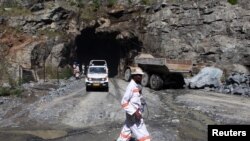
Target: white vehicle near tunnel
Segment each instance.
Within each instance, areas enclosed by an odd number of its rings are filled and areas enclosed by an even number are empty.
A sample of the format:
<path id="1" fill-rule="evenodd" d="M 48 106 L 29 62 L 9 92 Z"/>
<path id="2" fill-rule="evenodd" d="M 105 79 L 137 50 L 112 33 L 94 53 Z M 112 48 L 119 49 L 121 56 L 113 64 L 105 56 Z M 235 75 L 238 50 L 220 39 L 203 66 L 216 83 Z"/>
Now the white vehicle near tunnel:
<path id="1" fill-rule="evenodd" d="M 91 59 L 90 64 L 87 70 L 87 74 L 85 79 L 86 91 L 90 91 L 90 89 L 104 88 L 105 91 L 109 91 L 109 84 L 108 73 L 108 69 L 107 64 L 105 60 L 92 60 Z"/>

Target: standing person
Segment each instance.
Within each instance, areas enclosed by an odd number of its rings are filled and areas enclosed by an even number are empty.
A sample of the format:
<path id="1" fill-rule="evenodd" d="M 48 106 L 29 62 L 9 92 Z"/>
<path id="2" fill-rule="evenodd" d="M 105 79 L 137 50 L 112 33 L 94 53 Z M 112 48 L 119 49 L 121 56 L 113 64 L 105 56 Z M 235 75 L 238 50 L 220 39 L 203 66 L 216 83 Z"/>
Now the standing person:
<path id="1" fill-rule="evenodd" d="M 84 75 L 85 69 L 85 65 L 83 64 L 81 65 L 82 73 L 81 71 L 82 75 Z"/>
<path id="2" fill-rule="evenodd" d="M 138 141 L 149 141 L 151 140 L 142 117 L 142 111 L 143 106 L 142 101 L 141 86 L 140 84 L 142 79 L 142 75 L 144 74 L 140 68 L 135 68 L 137 69 L 132 70 L 131 75 L 132 78 L 129 84 L 126 89 L 126 91 L 121 101 L 122 107 L 126 112 L 126 120 L 119 137 L 116 141 L 128 141 L 131 139 L 132 133 Z"/>
<path id="3" fill-rule="evenodd" d="M 74 61 L 73 68 L 73 73 L 76 79 L 79 79 L 80 74 L 80 70 L 79 65 L 75 62 Z"/>

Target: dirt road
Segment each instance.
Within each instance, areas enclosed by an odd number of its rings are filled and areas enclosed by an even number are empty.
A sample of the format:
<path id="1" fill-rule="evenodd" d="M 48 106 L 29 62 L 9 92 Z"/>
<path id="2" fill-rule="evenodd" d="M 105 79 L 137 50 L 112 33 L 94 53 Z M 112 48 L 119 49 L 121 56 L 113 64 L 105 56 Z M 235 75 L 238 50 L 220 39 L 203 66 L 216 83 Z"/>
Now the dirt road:
<path id="1" fill-rule="evenodd" d="M 68 141 L 72 140 L 77 141 L 112 141 L 116 139 L 121 129 L 125 117 L 124 112 L 120 106 L 120 101 L 128 83 L 119 79 L 110 79 L 110 89 L 109 93 L 100 91 L 86 92 L 83 80 L 74 80 L 65 82 L 58 88 L 50 88 L 54 85 L 47 85 L 41 84 L 32 86 L 33 90 L 29 91 L 26 95 L 18 98 L 0 98 L 0 140 L 17 141 Z M 207 124 L 250 124 L 250 98 L 240 96 L 228 95 L 197 90 L 166 90 L 154 91 L 144 87 L 143 94 L 147 101 L 148 109 L 144 114 L 145 122 L 152 137 L 153 141 L 203 141 L 207 140 Z M 41 87 L 46 88 L 48 89 L 41 89 Z"/>

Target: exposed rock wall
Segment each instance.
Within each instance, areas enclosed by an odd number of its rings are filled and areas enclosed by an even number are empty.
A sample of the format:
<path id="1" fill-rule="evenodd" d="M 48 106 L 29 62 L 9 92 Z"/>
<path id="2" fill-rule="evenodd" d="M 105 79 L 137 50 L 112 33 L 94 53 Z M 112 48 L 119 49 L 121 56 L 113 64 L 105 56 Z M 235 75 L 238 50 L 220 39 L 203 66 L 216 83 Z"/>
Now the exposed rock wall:
<path id="1" fill-rule="evenodd" d="M 9 56 L 10 62 L 26 69 L 41 68 L 44 63 L 58 67 L 62 62 L 66 62 L 68 55 L 76 48 L 74 47 L 70 50 L 65 49 L 66 47 L 65 43 L 69 43 L 85 28 L 89 26 L 96 26 L 96 33 L 103 32 L 116 32 L 118 40 L 133 38 L 137 36 L 147 51 L 157 57 L 165 57 L 173 59 L 191 59 L 195 63 L 215 64 L 224 70 L 232 71 L 230 70 L 242 71 L 249 74 L 250 58 L 250 3 L 246 0 L 238 0 L 238 4 L 232 5 L 225 0 L 160 0 L 154 1 L 153 5 L 149 6 L 144 5 L 140 0 L 132 0 L 130 4 L 127 0 L 118 0 L 119 5 L 117 9 L 112 10 L 103 8 L 100 15 L 96 14 L 96 18 L 106 14 L 105 18 L 100 18 L 94 22 L 87 23 L 84 21 L 79 22 L 77 14 L 60 6 L 59 0 L 54 1 L 26 0 L 22 1 L 16 0 L 0 0 L 0 5 L 15 3 L 21 6 L 29 8 L 32 13 L 29 15 L 20 15 L 9 17 L 4 17 L 0 16 L 0 24 L 18 29 L 28 34 L 32 40 L 26 44 L 27 40 L 22 40 L 24 47 L 20 50 L 16 51 L 13 56 Z M 62 35 L 71 35 L 70 38 L 63 39 L 64 36 L 48 35 L 58 33 Z M 47 7 L 42 4 L 50 2 L 51 7 Z M 40 35 L 47 36 L 42 42 Z M 84 6 L 92 5 L 88 1 Z M 0 32 L 0 39 L 5 34 Z M 10 44 L 9 48 L 16 48 Z M 66 54 L 65 50 L 71 52 Z M 48 49 L 46 53 L 44 48 Z"/>
<path id="2" fill-rule="evenodd" d="M 72 27 L 71 23 L 74 23 L 74 19 L 71 19 L 73 13 L 55 4 L 48 9 L 41 9 L 38 11 L 33 12 L 27 15 L 22 15 L 8 16 L 2 17 L 2 22 L 0 22 L 2 28 L 0 28 L 0 47 L 3 48 L 4 46 L 7 53 L 5 56 L 1 55 L 1 60 L 4 60 L 8 64 L 8 75 L 7 77 L 11 76 L 14 80 L 18 80 L 21 76 L 23 70 L 27 71 L 31 71 L 35 73 L 44 71 L 45 67 L 50 66 L 56 68 L 63 64 L 66 64 L 65 57 L 70 54 L 65 52 L 67 47 L 65 44 L 69 43 L 70 39 L 67 34 L 75 33 L 76 24 Z M 38 75 L 36 79 L 41 78 L 41 72 L 39 77 Z M 28 1 L 35 5 L 36 2 Z M 9 10 L 15 10 L 14 8 Z M 38 3 L 41 1 L 37 1 Z"/>
<path id="3" fill-rule="evenodd" d="M 43 2 L 43 0 L 0 0 L 0 5 L 12 6 L 17 5 L 29 8 L 30 7 L 37 3 Z"/>
<path id="4" fill-rule="evenodd" d="M 205 63 L 212 62 L 218 65 L 240 64 L 246 66 L 250 66 L 250 31 L 250 11 L 248 6 L 241 7 L 240 5 L 232 5 L 224 0 L 215 0 L 211 1 L 190 1 L 176 4 L 170 3 L 164 3 L 157 7 L 152 7 L 148 9 L 148 13 L 146 16 L 146 32 L 142 37 L 143 42 L 147 49 L 148 49 L 156 55 L 174 59 L 192 59 L 196 63 Z"/>

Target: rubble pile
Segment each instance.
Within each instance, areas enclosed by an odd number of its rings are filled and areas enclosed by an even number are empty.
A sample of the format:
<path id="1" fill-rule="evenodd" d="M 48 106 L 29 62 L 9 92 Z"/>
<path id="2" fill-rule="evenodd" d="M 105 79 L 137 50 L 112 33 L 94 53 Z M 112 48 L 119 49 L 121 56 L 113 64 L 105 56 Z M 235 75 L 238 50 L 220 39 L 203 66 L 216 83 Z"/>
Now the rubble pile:
<path id="1" fill-rule="evenodd" d="M 211 88 L 216 88 L 220 86 L 221 85 L 221 81 L 220 80 L 222 76 L 223 72 L 223 71 L 217 68 L 213 67 L 205 67 L 196 75 L 190 79 L 187 79 L 186 82 L 187 86 L 192 89 L 199 89 L 208 87 Z"/>
<path id="2" fill-rule="evenodd" d="M 217 92 L 230 94 L 243 95 L 250 96 L 250 75 L 247 75 L 243 73 L 234 72 L 226 79 L 225 83 L 215 90 L 217 91 Z"/>
<path id="3" fill-rule="evenodd" d="M 221 79 L 223 75 L 223 71 L 217 68 L 213 67 L 204 67 L 199 73 L 193 77 L 184 81 L 186 81 L 186 85 L 191 89 L 205 89 L 209 91 L 213 91 L 221 93 L 232 94 L 239 95 L 250 96 L 250 75 L 244 74 L 245 73 L 234 72 L 228 76 L 222 84 Z"/>

